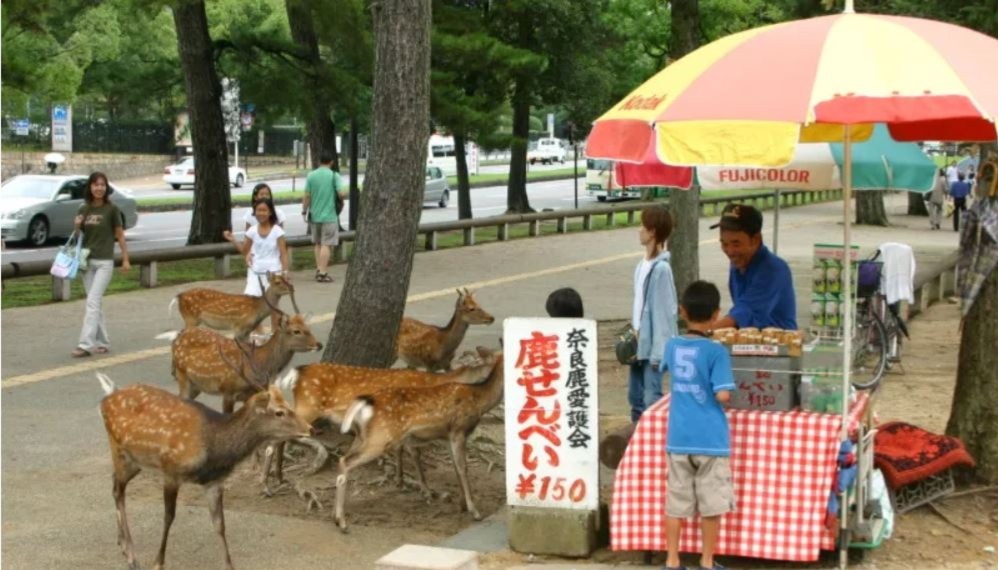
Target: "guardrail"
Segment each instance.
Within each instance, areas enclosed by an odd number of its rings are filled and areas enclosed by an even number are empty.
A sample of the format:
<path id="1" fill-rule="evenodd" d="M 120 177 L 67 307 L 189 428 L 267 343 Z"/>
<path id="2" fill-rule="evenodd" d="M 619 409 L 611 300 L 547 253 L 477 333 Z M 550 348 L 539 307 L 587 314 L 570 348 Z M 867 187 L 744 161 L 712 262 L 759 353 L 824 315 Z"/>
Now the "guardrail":
<path id="1" fill-rule="evenodd" d="M 546 211 L 424 224 L 420 225 L 418 234 L 425 237 L 425 250 L 437 250 L 439 234 L 459 231 L 463 233 L 463 246 L 475 245 L 476 232 L 487 228 L 495 229 L 498 241 L 508 240 L 511 226 L 528 224 L 530 237 L 539 236 L 541 222 L 556 221 L 558 233 L 567 233 L 570 219 L 582 219 L 583 230 L 587 231 L 593 229 L 593 219 L 604 216 L 608 226 L 616 225 L 616 214 L 627 213 L 627 224 L 632 224 L 640 211 L 649 205 L 663 202 L 629 202 L 623 204 L 605 205 L 579 209 Z M 130 255 L 131 266 L 139 268 L 141 286 L 154 288 L 157 284 L 158 264 L 164 262 L 210 258 L 214 260 L 214 275 L 221 280 L 231 275 L 230 257 L 237 254 L 229 242 L 198 245 L 135 252 Z M 747 203 L 761 209 L 793 206 L 841 199 L 841 190 L 790 190 L 701 199 L 701 215 L 716 215 L 729 203 Z M 5 262 L 0 269 L 0 277 L 7 279 L 47 275 L 51 266 L 49 259 L 24 262 Z M 70 281 L 52 277 L 53 301 L 64 301 L 70 299 Z M 347 231 L 340 234 L 340 245 L 334 248 L 333 263 L 343 262 L 346 258 L 345 244 L 355 241 L 354 231 Z M 311 247 L 309 236 L 288 236 L 287 241 L 289 247 Z M 120 254 L 116 259 L 116 264 L 120 264 Z"/>
<path id="2" fill-rule="evenodd" d="M 913 293 L 914 303 L 906 304 L 907 314 L 906 320 L 909 320 L 926 309 L 932 303 L 943 300 L 956 292 L 957 282 L 957 270 L 956 265 L 959 258 L 959 252 L 955 251 L 945 257 L 937 263 L 931 272 L 921 275 L 915 280 Z"/>

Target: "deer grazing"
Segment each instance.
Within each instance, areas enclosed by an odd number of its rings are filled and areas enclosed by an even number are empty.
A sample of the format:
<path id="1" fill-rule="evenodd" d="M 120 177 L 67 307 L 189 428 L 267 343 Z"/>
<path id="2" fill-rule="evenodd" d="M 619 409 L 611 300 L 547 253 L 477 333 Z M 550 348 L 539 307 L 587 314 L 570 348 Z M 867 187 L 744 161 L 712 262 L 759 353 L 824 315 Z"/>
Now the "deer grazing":
<path id="1" fill-rule="evenodd" d="M 251 346 L 237 339 L 230 339 L 214 331 L 198 327 L 183 329 L 172 342 L 172 370 L 181 397 L 193 400 L 202 392 L 223 395 L 223 412 L 231 413 L 237 401 L 244 401 L 263 388 L 289 364 L 295 352 L 319 351 L 323 345 L 314 337 L 303 316 L 297 314 L 292 316 L 280 313 L 279 325 L 271 337 L 262 346 Z"/>
<path id="2" fill-rule="evenodd" d="M 344 533 L 347 527 L 344 511 L 348 475 L 350 471 L 375 459 L 393 447 L 406 444 L 424 444 L 437 439 L 448 439 L 454 464 L 463 492 L 466 508 L 476 521 L 482 518 L 473 501 L 467 477 L 466 446 L 468 437 L 477 426 L 482 416 L 498 404 L 502 399 L 504 377 L 501 351 L 496 351 L 491 359 L 492 371 L 481 384 L 448 384 L 418 388 L 387 388 L 358 397 L 349 407 L 341 425 L 343 434 L 354 428 L 358 434 L 349 451 L 340 459 L 336 487 L 335 522 Z M 485 349 L 479 348 L 480 353 L 490 353 Z"/>
<path id="3" fill-rule="evenodd" d="M 491 324 L 496 320 L 477 303 L 472 293 L 466 290 L 457 290 L 458 296 L 454 312 L 448 325 L 443 328 L 427 324 L 411 318 L 403 318 L 397 338 L 397 354 L 410 368 L 421 368 L 431 371 L 449 370 L 457 349 L 463 340 L 470 324 Z"/>
<path id="4" fill-rule="evenodd" d="M 168 535 L 175 516 L 178 492 L 182 483 L 196 483 L 205 487 L 213 526 L 222 540 L 226 570 L 233 568 L 225 535 L 223 507 L 223 482 L 238 463 L 264 442 L 302 437 L 309 435 L 309 425 L 297 418 L 276 388 L 255 394 L 236 414 L 223 415 L 199 403 L 185 400 L 154 387 L 138 384 L 118 389 L 106 374 L 96 373 L 106 395 L 100 403 L 100 412 L 108 435 L 113 469 L 113 494 L 117 510 L 118 542 L 131 570 L 139 569 L 126 517 L 125 492 L 128 484 L 143 468 L 161 471 L 164 477 L 164 528 L 155 568 L 163 569 Z"/>
<path id="5" fill-rule="evenodd" d="M 171 301 L 170 310 L 177 305 L 187 328 L 192 328 L 201 324 L 217 330 L 232 330 L 238 340 L 247 340 L 252 332 L 274 310 L 282 296 L 290 295 L 295 308 L 295 313 L 299 313 L 294 297 L 294 287 L 285 275 L 268 272 L 267 277 L 269 284 L 261 298 L 242 294 L 231 294 L 207 288 L 192 289 L 179 294 Z M 157 338 L 165 338 L 171 333 L 165 333 Z"/>
<path id="6" fill-rule="evenodd" d="M 473 366 L 441 374 L 405 369 L 377 369 L 357 367 L 323 362 L 301 366 L 290 370 L 277 381 L 276 385 L 282 389 L 293 393 L 296 413 L 303 421 L 313 424 L 322 418 L 337 426 L 341 424 L 349 406 L 361 395 L 373 393 L 386 388 L 428 387 L 449 384 L 477 384 L 483 382 L 492 373 L 495 356 L 488 352 Z M 269 449 L 264 465 L 262 482 L 265 487 L 265 494 L 269 491 L 267 484 L 272 458 L 276 456 L 274 472 L 278 483 L 283 483 L 283 442 L 272 453 Z M 430 494 L 421 465 L 418 446 L 413 451 L 420 487 L 424 494 Z M 402 447 L 398 451 L 397 474 L 399 486 L 402 486 Z M 321 456 L 314 463 L 319 467 L 327 458 L 319 443 L 313 446 Z"/>

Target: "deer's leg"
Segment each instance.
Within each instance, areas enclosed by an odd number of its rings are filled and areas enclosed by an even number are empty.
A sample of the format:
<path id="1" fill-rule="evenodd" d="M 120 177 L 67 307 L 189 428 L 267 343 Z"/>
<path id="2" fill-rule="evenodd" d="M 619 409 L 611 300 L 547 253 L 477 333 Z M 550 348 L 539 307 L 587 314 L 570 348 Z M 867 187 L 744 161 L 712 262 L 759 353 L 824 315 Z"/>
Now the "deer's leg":
<path id="1" fill-rule="evenodd" d="M 113 496 L 115 501 L 118 531 L 118 544 L 127 561 L 130 570 L 139 570 L 139 565 L 134 552 L 134 548 L 128 525 L 126 512 L 125 495 L 127 484 L 139 473 L 140 469 L 116 454 L 113 458 L 114 467 L 113 480 Z"/>
<path id="2" fill-rule="evenodd" d="M 349 471 L 373 460 L 383 454 L 385 448 L 384 444 L 372 443 L 360 443 L 360 438 L 358 437 L 348 453 L 340 459 L 339 468 L 339 473 L 336 480 L 336 500 L 334 520 L 343 533 L 348 531 L 344 514 L 344 510 L 347 485 L 347 478 Z"/>
<path id="3" fill-rule="evenodd" d="M 467 435 L 463 430 L 457 430 L 450 434 L 450 442 L 451 452 L 456 472 L 460 482 L 465 499 L 467 510 L 476 521 L 482 518 L 473 501 L 467 475 L 466 449 Z"/>
<path id="4" fill-rule="evenodd" d="M 414 446 L 409 449 L 412 452 L 416 470 L 418 482 L 420 486 L 421 494 L 428 499 L 432 499 L 434 495 L 432 490 L 428 486 L 421 461 L 421 446 Z"/>
<path id="5" fill-rule="evenodd" d="M 164 500 L 164 525 L 160 548 L 156 559 L 155 570 L 162 570 L 165 563 L 165 553 L 170 529 L 176 513 L 176 505 L 179 488 L 179 482 L 169 478 L 164 484 L 163 494 Z"/>
<path id="6" fill-rule="evenodd" d="M 401 489 L 404 487 L 404 465 L 403 467 L 404 457 L 405 445 L 399 445 L 397 451 L 397 462 L 396 467 L 397 483 L 397 487 Z"/>
<path id="7" fill-rule="evenodd" d="M 235 399 L 232 395 L 228 394 L 223 394 L 223 413 L 228 414 L 234 413 Z"/>
<path id="8" fill-rule="evenodd" d="M 225 527 L 223 507 L 223 489 L 221 483 L 207 487 L 206 492 L 210 513 L 213 525 L 221 540 L 224 552 L 226 570 L 233 570 L 233 567 L 225 534 Z"/>

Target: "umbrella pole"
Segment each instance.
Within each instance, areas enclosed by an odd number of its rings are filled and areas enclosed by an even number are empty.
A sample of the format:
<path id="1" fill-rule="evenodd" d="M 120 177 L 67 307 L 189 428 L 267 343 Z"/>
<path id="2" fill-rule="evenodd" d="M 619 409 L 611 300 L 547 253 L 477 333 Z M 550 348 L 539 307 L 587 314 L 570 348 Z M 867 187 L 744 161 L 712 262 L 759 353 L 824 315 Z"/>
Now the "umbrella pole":
<path id="1" fill-rule="evenodd" d="M 780 207 L 781 197 L 780 190 L 778 187 L 775 191 L 774 220 L 773 239 L 773 253 L 778 254 L 778 237 L 779 225 Z"/>
<path id="2" fill-rule="evenodd" d="M 840 441 L 846 441 L 848 434 L 849 395 L 851 383 L 851 359 L 853 327 L 853 312 L 855 308 L 852 295 L 851 224 L 852 188 L 852 152 L 851 125 L 844 125 L 843 215 L 844 219 L 843 230 L 844 251 L 843 268 L 843 301 L 845 308 L 843 323 L 843 359 L 842 382 L 842 419 Z M 848 488 L 840 496 L 840 538 L 839 567 L 844 570 L 848 564 L 848 547 L 847 534 L 849 505 L 848 504 Z"/>

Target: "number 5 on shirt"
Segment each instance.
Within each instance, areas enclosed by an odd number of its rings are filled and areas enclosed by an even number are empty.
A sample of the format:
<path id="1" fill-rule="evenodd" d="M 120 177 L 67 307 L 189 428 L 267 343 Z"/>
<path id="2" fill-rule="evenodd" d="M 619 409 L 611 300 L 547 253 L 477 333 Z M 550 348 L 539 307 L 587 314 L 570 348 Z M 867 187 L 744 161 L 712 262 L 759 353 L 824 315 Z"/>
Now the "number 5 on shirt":
<path id="1" fill-rule="evenodd" d="M 675 362 L 676 368 L 672 372 L 675 377 L 686 380 L 694 379 L 696 375 L 695 364 L 699 351 L 697 347 L 677 347 L 675 350 Z"/>

